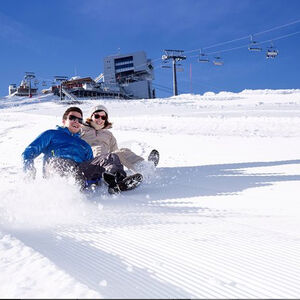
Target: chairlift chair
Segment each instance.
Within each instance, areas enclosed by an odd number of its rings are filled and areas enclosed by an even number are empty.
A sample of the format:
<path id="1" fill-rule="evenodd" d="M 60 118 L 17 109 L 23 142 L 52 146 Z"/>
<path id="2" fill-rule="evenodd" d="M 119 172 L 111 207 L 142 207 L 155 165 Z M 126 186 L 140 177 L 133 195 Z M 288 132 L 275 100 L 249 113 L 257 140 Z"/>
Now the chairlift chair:
<path id="1" fill-rule="evenodd" d="M 208 63 L 210 61 L 206 55 L 205 54 L 201 54 L 198 59 L 198 62 L 203 63 Z"/>
<path id="2" fill-rule="evenodd" d="M 267 59 L 270 58 L 274 59 L 278 54 L 279 53 L 277 49 L 272 45 L 268 48 L 268 49 L 266 53 L 266 57 Z"/>
<path id="3" fill-rule="evenodd" d="M 170 62 L 166 60 L 161 61 L 164 63 L 161 65 L 161 68 L 167 68 L 165 69 L 170 68 L 171 68 L 170 64 L 169 66 Z"/>
<path id="4" fill-rule="evenodd" d="M 257 47 L 254 43 L 250 45 L 249 45 L 248 49 L 249 51 L 258 52 L 262 51 L 262 48 L 261 47 Z"/>
<path id="5" fill-rule="evenodd" d="M 217 66 L 223 66 L 224 62 L 222 61 L 220 56 L 216 56 L 215 59 L 214 61 L 213 59 L 213 64 Z"/>
<path id="6" fill-rule="evenodd" d="M 255 41 L 253 39 L 252 34 L 250 37 L 250 43 L 248 49 L 250 51 L 254 51 L 258 52 L 262 51 L 262 48 L 257 46 L 258 43 Z"/>
<path id="7" fill-rule="evenodd" d="M 206 54 L 202 53 L 202 50 L 200 50 L 199 59 L 198 57 L 198 62 L 203 63 L 208 63 L 210 61 L 207 56 Z"/>

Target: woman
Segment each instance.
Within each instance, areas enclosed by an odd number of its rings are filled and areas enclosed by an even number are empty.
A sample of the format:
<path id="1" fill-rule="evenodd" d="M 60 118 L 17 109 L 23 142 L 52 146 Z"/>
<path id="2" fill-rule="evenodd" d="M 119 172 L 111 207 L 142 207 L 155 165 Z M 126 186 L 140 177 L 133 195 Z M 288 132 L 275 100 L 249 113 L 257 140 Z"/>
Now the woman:
<path id="1" fill-rule="evenodd" d="M 136 172 L 142 173 L 142 175 L 148 175 L 149 170 L 153 170 L 158 163 L 159 159 L 159 154 L 157 150 L 152 150 L 148 157 L 148 161 L 145 161 L 142 157 L 137 155 L 128 148 L 124 148 L 118 149 L 118 147 L 116 139 L 109 129 L 112 128 L 112 123 L 108 119 L 108 111 L 106 107 L 102 105 L 99 105 L 94 107 L 91 111 L 90 116 L 86 121 L 82 128 L 81 137 L 84 140 L 91 146 L 93 151 L 94 157 L 101 155 L 112 153 L 117 155 L 123 165 L 127 167 L 127 168 Z"/>

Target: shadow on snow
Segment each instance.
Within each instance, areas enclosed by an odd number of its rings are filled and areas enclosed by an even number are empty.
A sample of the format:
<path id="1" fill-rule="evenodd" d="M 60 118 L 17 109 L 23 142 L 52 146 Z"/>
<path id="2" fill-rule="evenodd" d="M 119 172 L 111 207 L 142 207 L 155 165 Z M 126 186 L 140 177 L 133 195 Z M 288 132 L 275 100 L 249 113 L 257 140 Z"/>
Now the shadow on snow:
<path id="1" fill-rule="evenodd" d="M 67 273 L 79 282 L 96 291 L 105 298 L 114 298 L 122 296 L 122 298 L 159 298 L 192 297 L 189 293 L 170 283 L 154 278 L 152 274 L 147 269 L 134 266 L 130 267 L 121 257 L 94 247 L 92 241 L 84 241 L 64 236 L 59 236 L 48 231 L 16 231 L 12 233 L 26 245 L 32 248 L 53 262 L 59 268 Z"/>
<path id="2" fill-rule="evenodd" d="M 281 166 L 281 165 L 300 164 L 300 160 L 288 160 L 284 161 L 256 162 L 211 165 L 184 167 L 158 168 L 154 177 L 150 183 L 145 183 L 136 190 L 125 192 L 119 196 L 119 201 L 108 202 L 107 205 L 115 205 L 126 206 L 130 200 L 131 205 L 158 207 L 162 210 L 173 212 L 184 213 L 193 212 L 193 208 L 183 206 L 189 203 L 188 198 L 206 196 L 229 195 L 235 195 L 247 189 L 261 187 L 271 185 L 277 182 L 296 181 L 300 181 L 300 175 L 286 175 L 279 173 L 274 173 L 270 172 L 260 173 L 251 172 L 251 168 Z M 179 207 L 163 207 L 159 204 L 168 199 L 168 204 L 172 204 L 172 201 L 183 205 Z"/>
<path id="3" fill-rule="evenodd" d="M 213 196 L 225 194 L 236 194 L 250 188 L 264 186 L 286 181 L 300 181 L 300 175 L 285 175 L 278 173 L 249 173 L 252 168 L 299 164 L 300 160 L 242 163 L 170 168 L 158 168 L 156 176 L 150 184 L 143 184 L 140 188 L 125 193 L 113 198 L 99 194 L 88 197 L 92 200 L 103 203 L 105 209 L 99 216 L 95 215 L 93 220 L 87 220 L 87 224 L 77 224 L 82 233 L 90 234 L 92 227 L 98 239 L 85 234 L 85 240 L 68 237 L 63 234 L 58 238 L 60 230 L 27 231 L 14 230 L 10 232 L 24 243 L 49 259 L 57 266 L 69 274 L 79 282 L 98 292 L 106 298 L 120 296 L 127 298 L 148 298 L 193 297 L 188 292 L 165 281 L 159 280 L 145 268 L 135 267 L 128 269 L 128 264 L 119 256 L 107 251 L 97 248 L 97 243 L 101 243 L 101 234 L 105 234 L 103 230 L 148 224 L 154 226 L 160 226 L 169 222 L 179 225 L 190 220 L 175 217 L 178 213 L 182 215 L 199 212 L 200 207 L 188 207 L 189 200 L 184 198 L 207 196 Z M 226 211 L 218 215 L 217 210 L 207 208 L 203 208 L 204 215 L 195 215 L 198 224 L 202 222 L 203 218 L 216 213 L 214 217 L 223 217 L 229 215 Z M 169 199 L 175 203 L 176 199 L 184 205 L 176 207 L 162 205 L 163 201 Z M 101 187 L 101 192 L 106 192 L 106 187 Z M 73 231 L 71 226 L 66 232 Z M 105 280 L 107 284 L 101 284 Z M 248 174 L 244 173 L 247 168 Z"/>

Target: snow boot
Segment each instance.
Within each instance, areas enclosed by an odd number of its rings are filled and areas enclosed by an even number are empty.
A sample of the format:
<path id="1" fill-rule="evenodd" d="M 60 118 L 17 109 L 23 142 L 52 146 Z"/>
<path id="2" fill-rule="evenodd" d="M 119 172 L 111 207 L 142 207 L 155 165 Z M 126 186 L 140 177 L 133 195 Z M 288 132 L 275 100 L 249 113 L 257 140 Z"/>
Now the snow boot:
<path id="1" fill-rule="evenodd" d="M 103 179 L 108 185 L 108 193 L 111 194 L 118 194 L 122 191 L 124 191 L 131 190 L 135 188 L 142 182 L 143 178 L 142 174 L 137 173 L 126 177 L 118 173 L 116 174 L 112 174 L 104 171 L 103 175 Z"/>
<path id="2" fill-rule="evenodd" d="M 103 178 L 104 182 L 108 185 L 108 193 L 111 194 L 119 194 L 120 192 L 120 190 L 117 184 L 117 178 L 116 174 L 113 174 L 106 172 L 103 173 Z"/>
<path id="3" fill-rule="evenodd" d="M 126 177 L 121 181 L 120 180 L 117 184 L 119 188 L 120 191 L 126 191 L 131 190 L 135 188 L 140 185 L 143 180 L 143 176 L 141 174 L 137 173 Z"/>
<path id="4" fill-rule="evenodd" d="M 154 149 L 153 149 L 150 153 L 148 157 L 148 161 L 152 161 L 153 162 L 155 167 L 158 165 L 159 160 L 160 156 L 158 151 Z"/>

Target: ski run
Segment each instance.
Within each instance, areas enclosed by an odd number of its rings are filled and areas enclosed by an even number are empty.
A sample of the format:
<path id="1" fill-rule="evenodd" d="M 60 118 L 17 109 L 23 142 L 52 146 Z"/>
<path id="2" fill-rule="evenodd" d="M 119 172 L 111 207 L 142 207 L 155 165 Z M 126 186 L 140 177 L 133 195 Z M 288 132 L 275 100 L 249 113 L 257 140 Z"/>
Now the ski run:
<path id="1" fill-rule="evenodd" d="M 107 106 L 119 147 L 127 147 L 146 158 L 152 148 L 160 151 L 160 161 L 155 172 L 136 189 L 116 195 L 108 195 L 106 186 L 102 185 L 95 193 L 80 193 L 72 181 L 61 178 L 42 179 L 42 155 L 36 159 L 37 177 L 34 182 L 24 182 L 21 155 L 27 145 L 43 131 L 61 124 L 62 113 L 71 105 L 49 95 L 30 98 L 4 98 L 0 100 L 0 177 L 0 298 L 219 298 L 223 299 L 258 298 L 295 299 L 300 297 L 300 184 L 300 90 L 245 90 L 239 93 L 224 92 L 199 95 L 186 94 L 166 99 L 138 100 L 87 100 L 77 104 L 83 111 L 86 118 L 93 105 L 102 104 Z"/>

